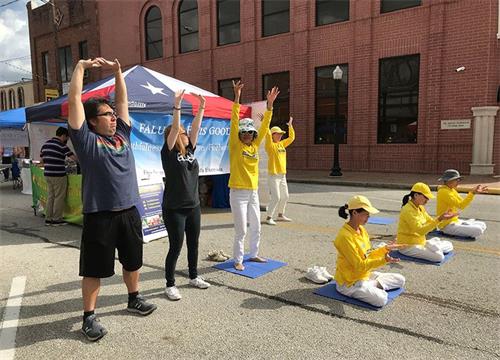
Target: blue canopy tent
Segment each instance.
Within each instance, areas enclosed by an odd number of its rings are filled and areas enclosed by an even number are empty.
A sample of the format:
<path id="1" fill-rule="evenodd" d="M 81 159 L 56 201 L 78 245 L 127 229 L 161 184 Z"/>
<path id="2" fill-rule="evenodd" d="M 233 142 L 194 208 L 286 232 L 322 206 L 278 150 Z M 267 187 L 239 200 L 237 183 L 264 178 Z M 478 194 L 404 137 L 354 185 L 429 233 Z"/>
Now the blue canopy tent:
<path id="1" fill-rule="evenodd" d="M 25 107 L 22 108 L 14 109 L 0 112 L 0 128 L 4 129 L 5 128 L 21 129 L 25 126 L 26 122 L 26 118 Z"/>

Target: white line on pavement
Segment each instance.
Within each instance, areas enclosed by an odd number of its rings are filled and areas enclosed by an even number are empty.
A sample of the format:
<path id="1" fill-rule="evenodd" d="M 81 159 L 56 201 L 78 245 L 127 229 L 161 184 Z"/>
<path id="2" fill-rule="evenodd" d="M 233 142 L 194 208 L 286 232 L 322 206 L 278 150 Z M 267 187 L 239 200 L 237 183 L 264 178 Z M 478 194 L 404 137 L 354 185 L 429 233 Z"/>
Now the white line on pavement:
<path id="1" fill-rule="evenodd" d="M 15 350 L 15 342 L 19 315 L 26 282 L 26 276 L 18 276 L 13 279 L 7 303 L 5 308 L 2 326 L 0 328 L 0 359 L 5 360 L 10 360 L 14 358 Z"/>

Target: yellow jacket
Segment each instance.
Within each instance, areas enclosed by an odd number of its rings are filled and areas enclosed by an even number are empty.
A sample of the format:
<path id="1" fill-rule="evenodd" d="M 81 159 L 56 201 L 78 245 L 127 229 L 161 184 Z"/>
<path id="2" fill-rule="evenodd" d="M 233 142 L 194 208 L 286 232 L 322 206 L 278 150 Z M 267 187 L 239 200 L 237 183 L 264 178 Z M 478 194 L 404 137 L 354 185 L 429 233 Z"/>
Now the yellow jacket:
<path id="1" fill-rule="evenodd" d="M 285 148 L 289 146 L 293 142 L 295 138 L 295 133 L 292 125 L 289 128 L 289 136 L 288 138 L 277 143 L 273 142 L 272 137 L 270 130 L 267 132 L 266 137 L 265 149 L 268 155 L 268 173 L 272 175 L 282 174 L 286 174 L 286 152 Z"/>
<path id="2" fill-rule="evenodd" d="M 470 191 L 464 199 L 459 194 L 456 189 L 449 188 L 448 186 L 444 185 L 438 189 L 437 196 L 437 214 L 438 216 L 444 213 L 448 210 L 455 212 L 465 209 L 472 201 L 475 195 Z M 458 216 L 457 216 L 450 219 L 439 222 L 438 227 L 442 229 L 452 222 L 458 222 Z"/>
<path id="3" fill-rule="evenodd" d="M 385 257 L 389 251 L 384 247 L 371 251 L 371 245 L 368 234 L 362 225 L 360 228 L 360 235 L 346 222 L 339 232 L 334 242 L 334 245 L 338 252 L 336 266 L 335 280 L 337 284 L 350 286 L 356 282 L 362 280 L 368 280 L 372 269 L 373 270 L 387 263 Z"/>
<path id="4" fill-rule="evenodd" d="M 423 206 L 416 206 L 410 199 L 407 204 L 404 205 L 400 213 L 397 235 L 397 243 L 401 244 L 420 245 L 424 246 L 426 242 L 426 234 L 436 228 L 438 220 L 431 217 L 427 212 Z"/>
<path id="5" fill-rule="evenodd" d="M 259 175 L 258 170 L 259 157 L 258 148 L 268 130 L 272 115 L 272 111 L 266 110 L 264 114 L 263 120 L 258 131 L 258 137 L 249 145 L 245 145 L 239 138 L 239 120 L 240 104 L 234 103 L 232 109 L 230 128 L 229 145 L 230 175 L 229 184 L 229 188 L 234 189 L 239 189 L 256 190 L 258 187 L 258 179 Z"/>

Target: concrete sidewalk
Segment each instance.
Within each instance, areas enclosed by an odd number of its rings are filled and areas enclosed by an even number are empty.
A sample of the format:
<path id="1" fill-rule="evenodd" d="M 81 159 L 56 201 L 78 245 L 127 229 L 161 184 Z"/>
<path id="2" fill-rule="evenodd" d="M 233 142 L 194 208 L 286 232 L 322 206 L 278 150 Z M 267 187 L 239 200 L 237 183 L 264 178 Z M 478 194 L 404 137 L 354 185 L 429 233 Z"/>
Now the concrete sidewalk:
<path id="1" fill-rule="evenodd" d="M 414 183 L 419 182 L 423 182 L 429 185 L 434 192 L 439 184 L 437 180 L 442 174 L 424 174 L 402 173 L 374 172 L 343 172 L 343 176 L 339 177 L 329 177 L 330 170 L 288 170 L 287 175 L 287 182 L 304 183 L 334 185 L 357 186 L 383 188 L 401 189 L 405 189 L 409 190 Z M 462 181 L 458 189 L 459 192 L 467 192 L 471 190 L 478 184 L 487 185 L 489 194 L 500 195 L 500 175 L 483 176 L 472 176 L 466 175 Z"/>

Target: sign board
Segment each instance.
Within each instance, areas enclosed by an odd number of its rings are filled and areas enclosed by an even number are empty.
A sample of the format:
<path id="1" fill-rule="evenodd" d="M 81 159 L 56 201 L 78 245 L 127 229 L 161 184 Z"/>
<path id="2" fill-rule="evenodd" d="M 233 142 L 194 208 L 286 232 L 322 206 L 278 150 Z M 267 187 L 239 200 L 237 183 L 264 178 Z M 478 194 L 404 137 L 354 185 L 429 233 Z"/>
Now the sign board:
<path id="1" fill-rule="evenodd" d="M 471 127 L 471 119 L 453 119 L 451 120 L 441 120 L 441 130 L 464 129 L 470 129 Z"/>
<path id="2" fill-rule="evenodd" d="M 67 95 L 69 91 L 70 83 L 71 82 L 63 82 L 62 85 L 62 89 L 63 95 Z"/>
<path id="3" fill-rule="evenodd" d="M 137 206 L 137 208 L 141 216 L 142 221 L 143 241 L 146 243 L 152 240 L 167 236 L 167 232 L 163 220 L 162 208 L 163 194 L 163 183 L 157 183 L 155 184 L 143 185 L 139 186 L 140 202 Z"/>
<path id="4" fill-rule="evenodd" d="M 49 101 L 54 99 L 58 97 L 59 97 L 59 91 L 56 89 L 45 89 L 45 101 Z"/>
<path id="5" fill-rule="evenodd" d="M 14 147 L 21 146 L 25 147 L 29 146 L 28 133 L 27 131 L 15 129 L 0 129 L 0 146 L 7 147 Z"/>

